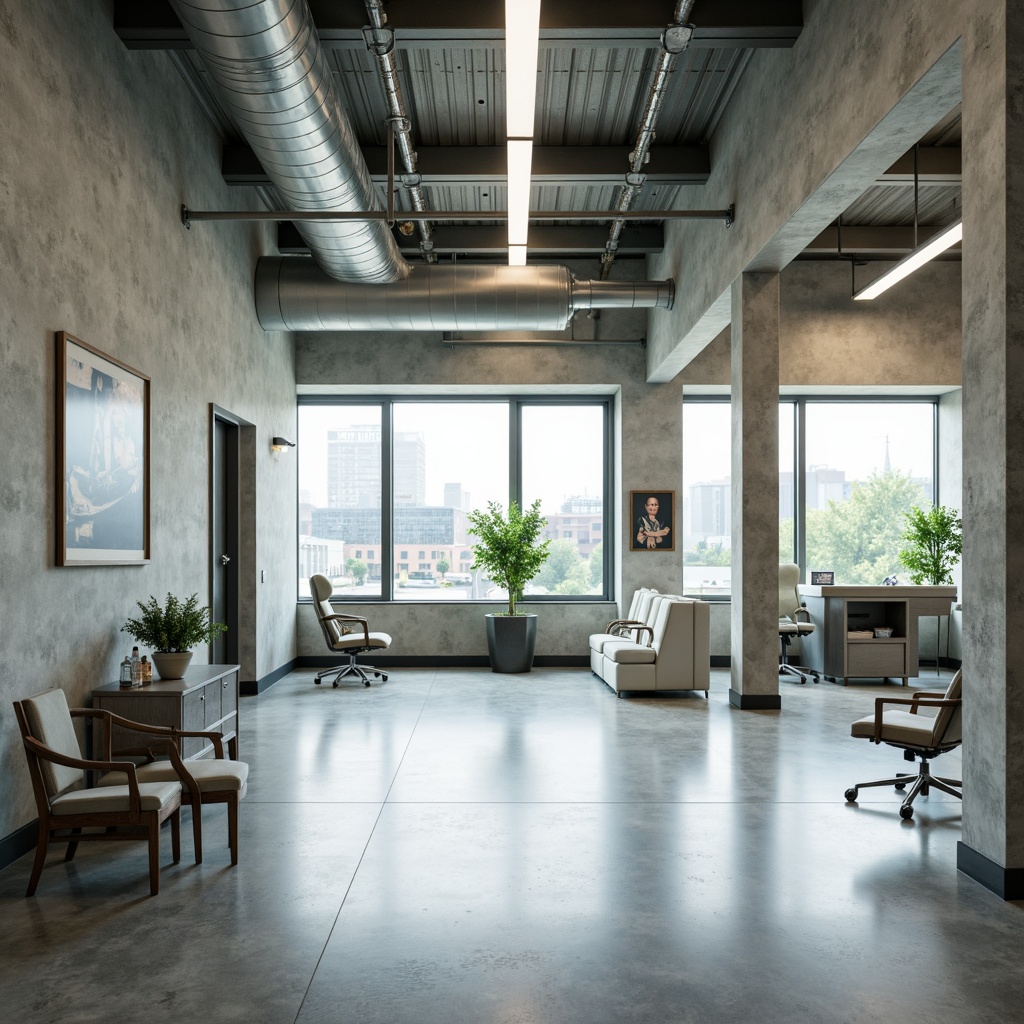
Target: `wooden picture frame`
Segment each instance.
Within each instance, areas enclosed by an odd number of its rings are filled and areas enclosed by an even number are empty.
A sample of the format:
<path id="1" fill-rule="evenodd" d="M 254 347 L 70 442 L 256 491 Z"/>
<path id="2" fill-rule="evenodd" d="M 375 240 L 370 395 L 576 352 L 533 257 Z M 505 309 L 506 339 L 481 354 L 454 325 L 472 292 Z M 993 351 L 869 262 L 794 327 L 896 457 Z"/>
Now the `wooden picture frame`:
<path id="1" fill-rule="evenodd" d="M 630 529 L 628 549 L 632 551 L 675 551 L 675 490 L 642 490 L 630 491 Z M 657 502 L 657 507 L 648 508 L 649 502 Z"/>
<path id="2" fill-rule="evenodd" d="M 56 333 L 57 364 L 56 427 L 56 562 L 58 566 L 136 565 L 150 562 L 150 378 L 62 330 Z"/>

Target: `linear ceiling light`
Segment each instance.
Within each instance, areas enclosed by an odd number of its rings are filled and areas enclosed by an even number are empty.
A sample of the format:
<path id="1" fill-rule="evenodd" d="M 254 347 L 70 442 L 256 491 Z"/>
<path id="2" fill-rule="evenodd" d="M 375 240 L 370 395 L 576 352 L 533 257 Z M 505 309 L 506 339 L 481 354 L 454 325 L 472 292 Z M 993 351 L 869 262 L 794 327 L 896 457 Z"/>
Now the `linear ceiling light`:
<path id="1" fill-rule="evenodd" d="M 869 285 L 852 296 L 856 300 L 868 300 L 873 299 L 958 242 L 962 240 L 962 219 L 958 219 L 925 243 L 919 246 Z"/>
<path id="2" fill-rule="evenodd" d="M 505 0 L 506 33 L 505 81 L 506 87 L 506 126 L 508 177 L 508 240 L 510 265 L 525 265 L 528 228 L 539 39 L 539 22 L 540 0 Z"/>

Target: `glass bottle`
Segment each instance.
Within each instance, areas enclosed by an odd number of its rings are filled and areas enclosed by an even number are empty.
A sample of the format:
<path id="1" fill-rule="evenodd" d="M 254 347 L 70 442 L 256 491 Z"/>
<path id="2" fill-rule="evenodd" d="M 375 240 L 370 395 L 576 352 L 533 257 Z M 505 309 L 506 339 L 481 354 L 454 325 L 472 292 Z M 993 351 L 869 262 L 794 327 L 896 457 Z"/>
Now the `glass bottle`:
<path id="1" fill-rule="evenodd" d="M 144 654 L 141 659 L 141 676 L 143 684 L 152 683 L 152 664 Z"/>
<path id="2" fill-rule="evenodd" d="M 120 666 L 120 673 L 119 682 L 121 688 L 131 688 L 132 684 L 132 668 L 130 658 L 126 655 Z"/>
<path id="3" fill-rule="evenodd" d="M 141 663 L 139 655 L 139 649 L 137 645 L 132 649 L 131 662 L 131 682 L 132 686 L 141 686 Z"/>

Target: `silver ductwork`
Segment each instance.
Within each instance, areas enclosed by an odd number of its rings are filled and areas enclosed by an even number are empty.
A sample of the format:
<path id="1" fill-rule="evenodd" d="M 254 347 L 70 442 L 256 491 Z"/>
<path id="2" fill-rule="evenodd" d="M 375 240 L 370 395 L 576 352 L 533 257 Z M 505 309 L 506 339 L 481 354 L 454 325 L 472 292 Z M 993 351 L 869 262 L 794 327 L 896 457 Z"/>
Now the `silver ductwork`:
<path id="1" fill-rule="evenodd" d="M 672 308 L 674 287 L 671 281 L 639 282 L 582 281 L 563 266 L 481 266 L 454 264 L 413 266 L 407 278 L 387 285 L 344 284 L 327 276 L 311 259 L 266 256 L 258 261 L 255 285 L 257 316 L 266 331 L 407 331 L 446 330 L 562 331 L 575 311 L 602 308 Z"/>
<path id="2" fill-rule="evenodd" d="M 359 212 L 382 209 L 318 37 L 306 0 L 169 0 L 238 125 L 289 208 Z M 296 226 L 323 270 L 339 281 L 386 282 L 400 280 L 410 271 L 384 221 L 299 222 Z"/>

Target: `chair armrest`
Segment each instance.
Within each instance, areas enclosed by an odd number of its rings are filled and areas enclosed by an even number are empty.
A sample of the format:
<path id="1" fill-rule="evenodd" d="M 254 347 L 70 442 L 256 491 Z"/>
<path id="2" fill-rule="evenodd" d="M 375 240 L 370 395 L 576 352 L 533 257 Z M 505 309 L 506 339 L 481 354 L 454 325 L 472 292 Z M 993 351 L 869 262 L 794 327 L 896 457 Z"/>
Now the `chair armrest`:
<path id="1" fill-rule="evenodd" d="M 919 706 L 940 708 L 945 707 L 955 707 L 962 704 L 962 698 L 952 699 L 915 699 L 914 697 L 896 698 L 877 697 L 875 701 L 875 709 L 873 742 L 880 743 L 883 721 L 884 705 L 888 704 L 895 705 L 911 705 L 911 714 L 916 714 Z"/>
<path id="2" fill-rule="evenodd" d="M 364 635 L 364 641 L 369 647 L 369 640 L 367 619 L 363 617 L 338 613 L 334 613 L 330 615 L 323 616 L 323 622 L 331 621 L 354 622 L 361 624 Z M 351 632 L 357 632 L 357 630 L 351 630 Z"/>
<path id="3" fill-rule="evenodd" d="M 63 766 L 104 773 L 109 772 L 118 772 L 126 775 L 129 789 L 129 806 L 132 817 L 137 819 L 142 811 L 135 764 L 131 762 L 120 762 L 109 760 L 96 760 L 70 757 L 53 750 L 31 736 L 23 736 L 23 743 L 30 752 L 41 759 Z"/>
<path id="4" fill-rule="evenodd" d="M 640 634 L 645 633 L 649 634 L 646 642 L 644 646 L 650 647 L 653 641 L 653 628 L 643 624 L 631 627 L 631 632 L 635 632 L 637 635 L 635 642 L 639 644 L 641 643 Z"/>
<path id="5" fill-rule="evenodd" d="M 611 633 L 620 627 L 643 624 L 639 620 L 619 619 L 609 622 L 605 629 L 605 633 Z"/>
<path id="6" fill-rule="evenodd" d="M 802 614 L 805 616 L 808 623 L 813 623 L 810 614 L 805 605 L 802 605 L 793 611 L 794 621 L 799 621 L 798 616 Z"/>
<path id="7" fill-rule="evenodd" d="M 219 760 L 224 758 L 223 741 L 237 742 L 237 735 L 234 731 L 224 734 L 214 731 L 204 731 L 182 730 L 174 727 L 149 724 L 129 719 L 104 709 L 78 708 L 70 710 L 73 717 L 88 717 L 101 719 L 104 723 L 103 751 L 108 760 L 112 758 L 111 741 L 111 725 L 117 725 L 133 731 L 166 737 L 168 741 L 168 750 L 177 748 L 177 740 L 182 737 L 198 737 L 210 739 L 215 749 L 215 755 Z"/>

